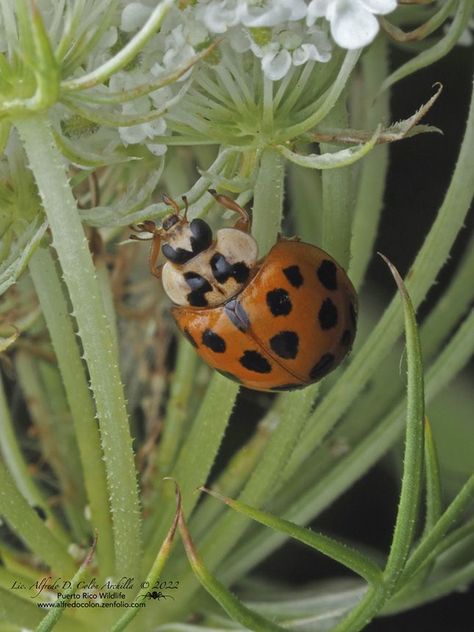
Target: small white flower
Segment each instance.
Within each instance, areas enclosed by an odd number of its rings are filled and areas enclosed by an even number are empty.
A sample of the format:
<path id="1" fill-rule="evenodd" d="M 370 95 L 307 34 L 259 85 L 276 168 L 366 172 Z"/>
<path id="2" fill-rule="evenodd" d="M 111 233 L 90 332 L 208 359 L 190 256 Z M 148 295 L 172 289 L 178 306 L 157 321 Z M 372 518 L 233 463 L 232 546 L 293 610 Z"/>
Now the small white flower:
<path id="1" fill-rule="evenodd" d="M 229 28 L 238 24 L 240 11 L 239 3 L 235 0 L 222 0 L 218 2 L 210 2 L 206 4 L 201 4 L 196 7 L 195 18 L 201 21 L 210 32 L 220 34 L 226 32 Z"/>
<path id="2" fill-rule="evenodd" d="M 167 151 L 167 145 L 163 144 L 147 143 L 146 145 L 148 149 L 154 156 L 159 157 L 164 155 Z"/>
<path id="3" fill-rule="evenodd" d="M 166 123 L 163 117 L 148 122 L 137 125 L 119 128 L 119 133 L 122 141 L 125 145 L 143 143 L 143 142 L 153 138 L 158 135 L 162 136 L 166 131 Z"/>
<path id="4" fill-rule="evenodd" d="M 297 22 L 288 22 L 286 27 L 274 32 L 272 41 L 267 44 L 260 46 L 251 39 L 251 48 L 254 54 L 261 59 L 262 70 L 267 77 L 274 81 L 282 79 L 290 69 L 291 65 L 299 66 L 311 60 L 326 62 L 331 58 L 331 44 L 325 32 L 317 26 L 307 27 L 302 21 Z"/>
<path id="5" fill-rule="evenodd" d="M 146 21 L 150 16 L 152 12 L 152 8 L 144 5 L 140 2 L 133 2 L 124 7 L 122 14 L 120 27 L 123 32 L 132 32 L 143 26 Z"/>
<path id="6" fill-rule="evenodd" d="M 305 17 L 307 12 L 307 4 L 302 0 L 280 0 L 277 2 L 266 1 L 261 7 L 260 3 L 254 4 L 250 2 L 244 3 L 248 5 L 242 9 L 240 20 L 243 25 L 249 27 L 269 27 L 278 25 L 286 21 L 292 21 L 299 20 Z"/>
<path id="7" fill-rule="evenodd" d="M 370 43 L 375 37 L 379 29 L 379 25 L 375 15 L 386 15 L 395 9 L 397 5 L 397 0 L 311 0 L 308 7 L 306 20 L 308 25 L 312 25 L 320 17 L 325 17 L 331 24 L 331 34 L 335 42 L 340 46 L 347 49 L 353 49 L 360 48 Z"/>
<path id="8" fill-rule="evenodd" d="M 165 118 L 161 117 L 141 124 L 118 128 L 119 134 L 122 142 L 125 146 L 135 144 L 144 143 L 148 145 L 148 140 L 152 145 L 154 137 L 164 135 L 167 130 Z M 145 96 L 123 104 L 122 111 L 125 115 L 138 117 L 148 113 L 152 110 L 152 103 L 157 109 L 169 98 L 170 90 L 166 87 L 156 91 L 150 95 L 151 99 L 147 96 Z M 140 80 L 138 73 L 130 82 L 131 76 L 127 83 L 134 83 Z M 118 83 L 114 82 L 114 89 Z"/>
<path id="9" fill-rule="evenodd" d="M 251 46 L 251 38 L 249 34 L 248 30 L 239 25 L 229 30 L 227 37 L 229 44 L 233 51 L 241 54 L 250 50 Z"/>

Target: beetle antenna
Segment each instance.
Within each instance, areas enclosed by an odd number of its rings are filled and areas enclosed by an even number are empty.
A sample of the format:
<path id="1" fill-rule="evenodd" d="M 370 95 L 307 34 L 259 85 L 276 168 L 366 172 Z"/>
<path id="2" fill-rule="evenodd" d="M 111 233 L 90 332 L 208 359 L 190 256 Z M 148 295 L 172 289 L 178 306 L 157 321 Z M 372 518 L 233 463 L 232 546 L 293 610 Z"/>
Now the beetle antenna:
<path id="1" fill-rule="evenodd" d="M 166 194 L 164 192 L 161 196 L 164 203 L 172 207 L 177 215 L 179 215 L 180 211 L 179 207 L 176 201 Z"/>
<path id="2" fill-rule="evenodd" d="M 182 198 L 183 201 L 185 206 L 184 211 L 184 219 L 187 220 L 187 215 L 189 207 L 188 199 L 186 195 L 183 195 Z"/>

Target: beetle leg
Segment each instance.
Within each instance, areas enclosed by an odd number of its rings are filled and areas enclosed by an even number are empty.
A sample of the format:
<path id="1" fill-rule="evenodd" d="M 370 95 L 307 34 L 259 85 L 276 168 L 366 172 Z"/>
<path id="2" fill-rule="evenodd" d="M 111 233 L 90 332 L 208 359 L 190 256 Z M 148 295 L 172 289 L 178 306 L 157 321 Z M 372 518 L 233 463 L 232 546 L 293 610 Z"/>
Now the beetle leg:
<path id="1" fill-rule="evenodd" d="M 155 232 L 153 236 L 153 241 L 150 249 L 149 260 L 149 266 L 151 274 L 155 276 L 156 278 L 161 279 L 161 275 L 163 264 L 157 266 L 157 261 L 160 255 L 161 237 L 159 233 Z"/>
<path id="2" fill-rule="evenodd" d="M 214 198 L 218 203 L 231 210 L 238 213 L 241 216 L 234 226 L 237 229 L 250 234 L 251 223 L 251 219 L 249 214 L 246 209 L 237 204 L 234 200 L 227 196 L 218 193 L 213 189 L 209 189 L 208 191 Z"/>
<path id="3" fill-rule="evenodd" d="M 161 272 L 163 265 L 156 266 L 156 263 L 160 255 L 161 237 L 161 232 L 159 228 L 158 230 L 154 221 L 146 220 L 138 224 L 129 227 L 137 233 L 139 233 L 130 235 L 130 239 L 138 241 L 152 240 L 149 256 L 149 266 L 151 274 L 152 274 L 159 279 L 161 278 Z M 148 233 L 150 236 L 141 235 L 141 233 Z"/>

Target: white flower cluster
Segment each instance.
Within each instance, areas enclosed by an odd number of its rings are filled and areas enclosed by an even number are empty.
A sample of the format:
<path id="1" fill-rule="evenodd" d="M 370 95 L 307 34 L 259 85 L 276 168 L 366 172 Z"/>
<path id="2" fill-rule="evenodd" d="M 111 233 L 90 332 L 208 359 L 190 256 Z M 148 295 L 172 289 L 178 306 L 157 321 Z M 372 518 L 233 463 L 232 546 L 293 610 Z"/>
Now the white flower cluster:
<path id="1" fill-rule="evenodd" d="M 275 81 L 283 78 L 291 65 L 298 66 L 310 60 L 325 62 L 331 58 L 331 43 L 327 33 L 329 27 L 333 41 L 340 46 L 347 49 L 361 48 L 373 40 L 378 31 L 378 22 L 375 16 L 387 14 L 396 8 L 397 0 L 299 0 L 196 0 L 187 4 L 181 11 L 177 9 L 171 11 L 162 31 L 166 39 L 165 68 L 175 66 L 194 53 L 194 48 L 213 36 L 225 34 L 233 49 L 241 53 L 251 50 L 261 60 L 262 70 L 267 77 Z M 148 0 L 127 3 L 123 11 L 121 27 L 125 32 L 132 32 L 142 25 L 151 12 L 154 4 Z"/>
<path id="2" fill-rule="evenodd" d="M 387 14 L 396 8 L 397 0 L 183 0 L 170 10 L 158 35 L 152 40 L 154 62 L 149 70 L 157 79 L 183 65 L 216 36 L 225 35 L 225 40 L 233 51 L 240 54 L 249 52 L 259 59 L 263 74 L 272 81 L 277 81 L 286 76 L 292 66 L 298 67 L 309 61 L 326 62 L 331 58 L 332 44 L 331 39 L 340 46 L 347 49 L 361 48 L 373 40 L 379 27 L 376 15 Z M 123 32 L 133 34 L 143 25 L 157 4 L 152 0 L 126 2 L 122 12 L 120 28 Z M 154 134 L 164 135 L 165 124 L 161 118 L 153 124 L 140 125 L 121 129 L 120 133 L 124 143 L 146 142 L 154 154 L 165 152 L 165 145 L 149 145 Z M 155 99 L 161 100 L 166 88 L 148 98 L 149 108 L 156 107 Z M 141 105 L 147 107 L 145 98 Z M 129 104 L 128 108 L 134 108 L 134 104 Z M 185 74 L 180 81 L 187 79 Z"/>

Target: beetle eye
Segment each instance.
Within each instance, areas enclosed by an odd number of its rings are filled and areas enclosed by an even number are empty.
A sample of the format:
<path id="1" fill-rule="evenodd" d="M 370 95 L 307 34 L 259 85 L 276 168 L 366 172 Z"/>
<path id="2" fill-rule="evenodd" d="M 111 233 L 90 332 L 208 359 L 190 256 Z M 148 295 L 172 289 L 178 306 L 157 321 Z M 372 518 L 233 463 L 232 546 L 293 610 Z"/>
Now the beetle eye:
<path id="1" fill-rule="evenodd" d="M 165 217 L 162 223 L 162 228 L 166 231 L 167 231 L 179 221 L 179 216 L 175 214 L 172 214 Z"/>
<path id="2" fill-rule="evenodd" d="M 213 237 L 211 229 L 207 223 L 203 220 L 198 218 L 192 220 L 190 224 L 190 229 L 192 234 L 191 239 L 191 244 L 194 255 L 205 250 L 211 246 Z"/>

